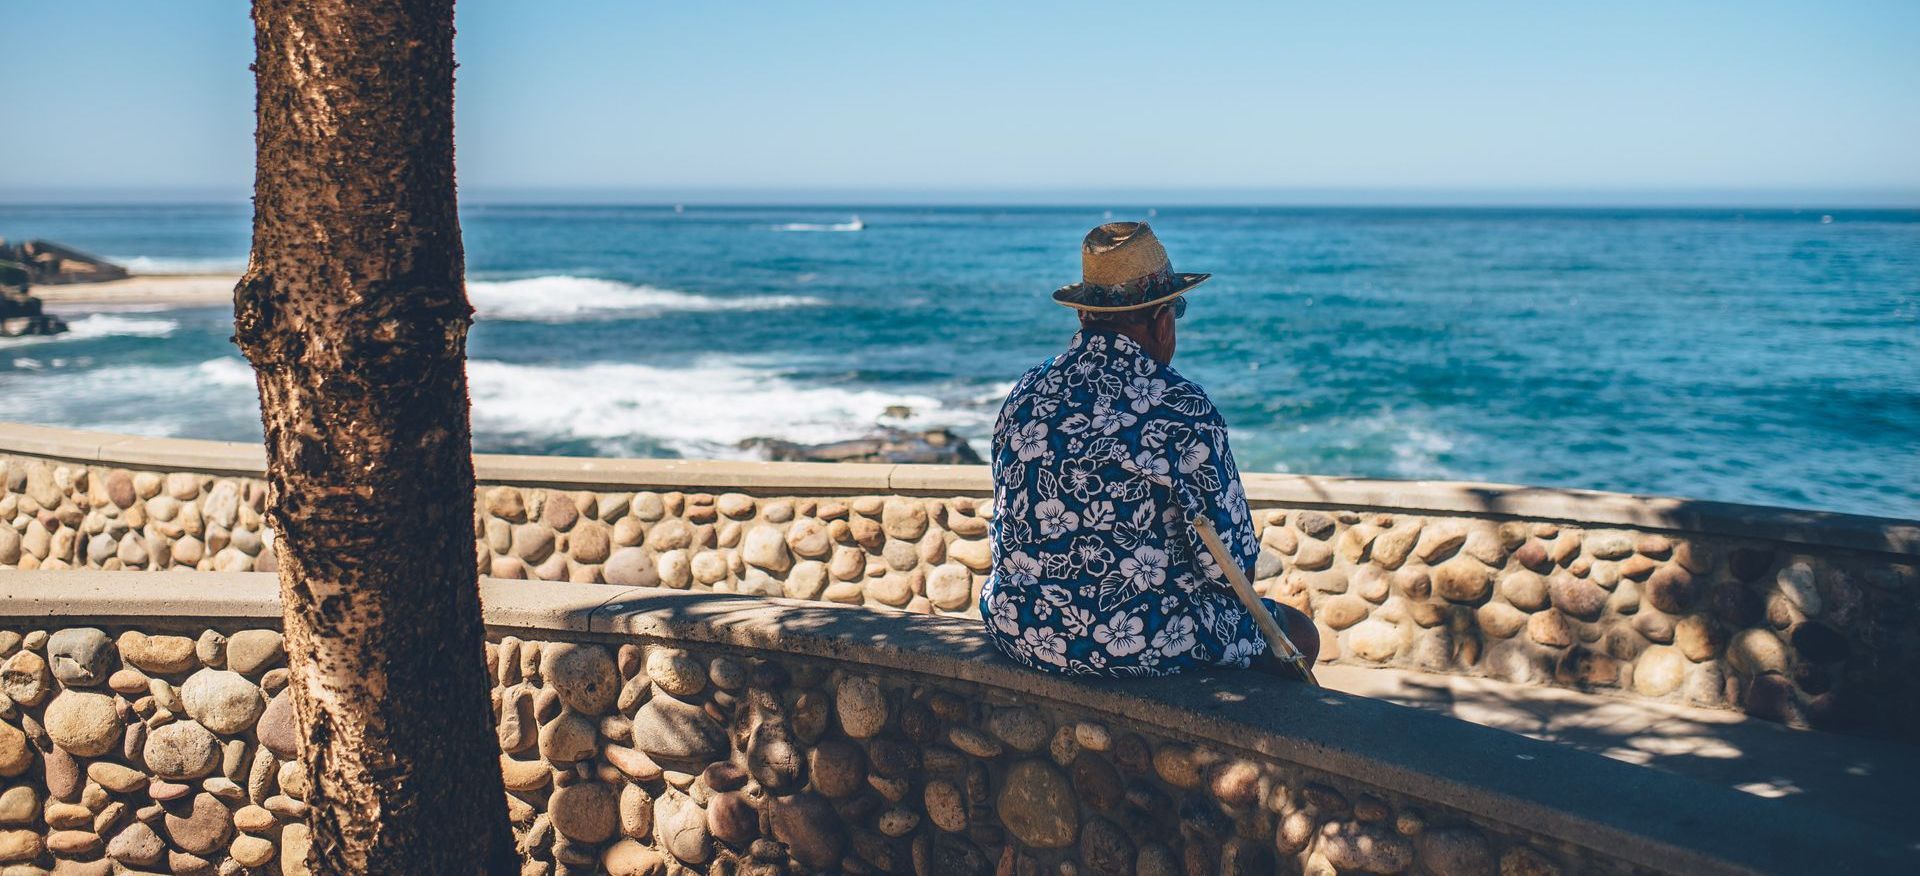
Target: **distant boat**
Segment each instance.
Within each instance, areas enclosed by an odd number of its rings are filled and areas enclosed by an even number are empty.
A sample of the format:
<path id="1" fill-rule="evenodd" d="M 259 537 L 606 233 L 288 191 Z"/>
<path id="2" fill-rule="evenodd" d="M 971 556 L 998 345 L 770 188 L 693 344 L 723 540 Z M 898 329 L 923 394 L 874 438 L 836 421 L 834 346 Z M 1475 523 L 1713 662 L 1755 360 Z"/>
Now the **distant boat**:
<path id="1" fill-rule="evenodd" d="M 857 213 L 852 217 L 850 222 L 838 227 L 840 230 L 853 231 L 864 231 L 865 225 Z"/>

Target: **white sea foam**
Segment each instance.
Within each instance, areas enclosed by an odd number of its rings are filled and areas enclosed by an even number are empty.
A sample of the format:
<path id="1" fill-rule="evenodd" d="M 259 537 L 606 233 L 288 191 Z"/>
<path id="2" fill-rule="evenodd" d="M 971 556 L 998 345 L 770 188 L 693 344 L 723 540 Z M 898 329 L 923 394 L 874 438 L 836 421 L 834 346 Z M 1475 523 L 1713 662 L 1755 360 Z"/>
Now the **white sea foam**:
<path id="1" fill-rule="evenodd" d="M 777 232 L 825 232 L 834 233 L 857 232 L 864 230 L 865 226 L 857 217 L 852 222 L 823 224 L 817 223 L 788 223 L 775 225 L 770 229 Z"/>
<path id="2" fill-rule="evenodd" d="M 825 302 L 808 296 L 775 295 L 732 297 L 707 296 L 648 285 L 633 285 L 611 280 L 561 275 L 507 281 L 471 281 L 466 288 L 480 318 L 523 321 L 568 322 L 609 316 L 644 317 L 673 312 L 772 310 L 821 305 Z"/>
<path id="3" fill-rule="evenodd" d="M 104 313 L 96 313 L 68 322 L 68 332 L 55 335 L 0 338 L 0 348 L 14 348 L 41 344 L 99 339 L 113 337 L 161 338 L 170 336 L 179 326 L 177 321 L 169 319 L 136 317 Z"/>
<path id="4" fill-rule="evenodd" d="M 997 411 L 1018 383 L 1010 380 L 993 383 L 983 390 L 972 396 L 970 400 L 973 404 L 980 406 L 991 406 Z"/>
<path id="5" fill-rule="evenodd" d="M 631 452 L 634 439 L 656 443 L 690 457 L 739 457 L 747 454 L 736 446 L 748 438 L 767 437 L 810 443 L 852 439 L 866 434 L 891 405 L 905 405 L 916 411 L 915 424 L 922 428 L 948 424 L 941 401 L 928 396 L 879 390 L 802 385 L 745 361 L 710 358 L 679 369 L 620 363 L 597 363 L 561 366 L 528 366 L 490 360 L 469 362 L 476 432 L 590 440 L 610 452 Z"/>
<path id="6" fill-rule="evenodd" d="M 109 257 L 109 260 L 120 264 L 133 274 L 152 275 L 235 274 L 246 270 L 247 259 L 205 259 L 141 256 L 127 257 Z"/>
<path id="7" fill-rule="evenodd" d="M 255 441 L 258 436 L 258 416 L 250 366 L 237 357 L 224 357 L 196 363 L 63 368 L 59 359 L 30 374 L 0 374 L 0 419 L 58 424 L 62 426 L 161 437 L 186 436 Z"/>
<path id="8" fill-rule="evenodd" d="M 479 440 L 541 443 L 583 441 L 602 455 L 649 455 L 663 448 L 693 458 L 751 458 L 755 453 L 737 446 L 748 438 L 765 437 L 812 444 L 863 437 L 881 422 L 913 429 L 948 427 L 974 438 L 983 431 L 990 413 L 921 393 L 812 384 L 781 376 L 769 362 L 712 357 L 681 368 L 604 362 L 575 365 L 524 365 L 484 359 L 469 362 L 474 429 Z M 158 437 L 185 436 L 256 441 L 258 417 L 252 368 L 237 355 L 176 364 L 65 368 L 63 360 L 12 360 L 15 368 L 32 373 L 0 373 L 0 420 L 40 422 Z M 898 421 L 885 415 L 895 405 L 913 410 L 912 418 Z"/>
<path id="9" fill-rule="evenodd" d="M 113 314 L 98 313 L 70 322 L 68 335 L 75 339 L 88 339 L 119 336 L 159 338 L 170 336 L 179 326 L 177 321 L 169 319 L 133 317 Z"/>
<path id="10" fill-rule="evenodd" d="M 1271 468 L 1283 472 L 1295 470 L 1322 472 L 1347 468 L 1355 457 L 1372 460 L 1388 457 L 1387 470 L 1380 475 L 1414 479 L 1446 479 L 1462 477 L 1462 473 L 1448 467 L 1442 459 L 1457 446 L 1453 437 L 1430 424 L 1419 412 L 1382 411 L 1373 413 L 1337 418 L 1297 426 L 1292 435 L 1281 442 L 1299 464 L 1277 463 Z"/>
<path id="11" fill-rule="evenodd" d="M 1393 472 L 1404 477 L 1417 478 L 1453 477 L 1453 472 L 1440 462 L 1440 457 L 1455 448 L 1454 441 L 1445 434 L 1435 430 L 1414 426 L 1407 426 L 1402 429 L 1402 440 L 1394 448 Z"/>
<path id="12" fill-rule="evenodd" d="M 252 389 L 256 387 L 254 370 L 250 364 L 244 360 L 236 357 L 224 357 L 205 361 L 194 367 L 194 373 L 196 378 L 208 384 L 223 387 Z"/>

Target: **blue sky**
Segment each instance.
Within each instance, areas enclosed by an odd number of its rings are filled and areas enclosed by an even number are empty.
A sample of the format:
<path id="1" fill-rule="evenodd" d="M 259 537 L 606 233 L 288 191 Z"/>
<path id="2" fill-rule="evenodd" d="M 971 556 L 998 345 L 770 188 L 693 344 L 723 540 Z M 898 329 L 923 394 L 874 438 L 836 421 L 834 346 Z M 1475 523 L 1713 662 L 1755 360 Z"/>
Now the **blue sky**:
<path id="1" fill-rule="evenodd" d="M 739 190 L 854 194 L 893 190 L 1036 198 L 1059 192 L 1182 191 L 1225 200 L 1727 200 L 1816 197 L 1920 204 L 1920 2 L 1473 3 L 1369 2 L 1257 3 L 697 3 L 463 1 L 459 7 L 458 149 L 462 185 L 468 193 L 620 196 Z M 13 11 L 0 33 L 0 76 L 13 100 L 0 144 L 0 200 L 102 192 L 202 192 L 242 198 L 251 180 L 251 28 L 245 3 L 223 0 L 141 3 L 65 0 Z"/>

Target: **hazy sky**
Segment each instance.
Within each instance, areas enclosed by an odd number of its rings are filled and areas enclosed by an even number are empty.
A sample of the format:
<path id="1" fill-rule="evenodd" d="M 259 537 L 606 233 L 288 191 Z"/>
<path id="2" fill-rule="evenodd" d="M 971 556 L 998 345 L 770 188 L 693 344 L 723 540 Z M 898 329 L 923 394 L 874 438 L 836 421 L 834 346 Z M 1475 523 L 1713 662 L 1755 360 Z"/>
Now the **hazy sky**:
<path id="1" fill-rule="evenodd" d="M 818 189 L 1129 190 L 1464 192 L 1824 191 L 1914 204 L 1920 194 L 1920 2 L 1461 3 L 1401 2 L 1223 3 L 915 3 L 541 2 L 466 0 L 459 5 L 458 163 L 464 190 Z M 87 190 L 200 190 L 243 196 L 252 176 L 251 28 L 245 2 L 59 0 L 11 10 L 0 33 L 0 76 L 9 97 L 0 132 L 0 200 Z"/>

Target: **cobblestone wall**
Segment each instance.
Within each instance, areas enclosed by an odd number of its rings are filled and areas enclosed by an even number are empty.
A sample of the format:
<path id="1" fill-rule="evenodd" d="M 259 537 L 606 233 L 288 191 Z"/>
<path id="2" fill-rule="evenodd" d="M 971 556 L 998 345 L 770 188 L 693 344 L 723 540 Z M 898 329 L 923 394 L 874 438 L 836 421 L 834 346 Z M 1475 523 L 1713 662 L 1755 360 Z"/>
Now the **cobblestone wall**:
<path id="1" fill-rule="evenodd" d="M 1911 557 L 1782 541 L 1472 516 L 1279 507 L 1255 502 L 1263 547 L 1255 586 L 1264 594 L 1312 613 L 1322 626 L 1323 659 L 1497 677 L 1749 712 L 1771 720 L 1913 738 L 1920 726 L 1920 636 L 1914 630 L 1920 575 Z M 675 491 L 570 491 L 497 485 L 479 490 L 474 531 L 480 570 L 495 577 L 739 592 L 938 613 L 971 615 L 990 562 L 990 501 L 970 496 L 756 496 Z M 45 568 L 272 570 L 271 533 L 263 527 L 264 485 L 255 479 L 86 467 L 18 457 L 7 459 L 0 495 L 0 567 Z"/>
<path id="2" fill-rule="evenodd" d="M 1279 870 L 1436 874 L 1622 872 L 1601 849 L 1576 849 L 1304 766 L 1138 730 L 1089 714 L 1028 702 L 994 689 L 796 656 L 685 649 L 668 642 L 532 641 L 506 637 L 487 646 L 507 803 L 528 873 L 913 873 L 1263 874 Z M 23 629 L 10 624 L 0 639 L 0 862 L 8 873 L 303 873 L 307 777 L 294 757 L 294 720 L 278 632 L 268 628 L 164 634 L 112 628 Z"/>

